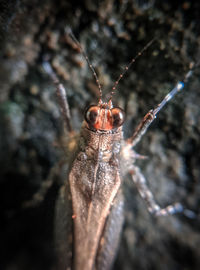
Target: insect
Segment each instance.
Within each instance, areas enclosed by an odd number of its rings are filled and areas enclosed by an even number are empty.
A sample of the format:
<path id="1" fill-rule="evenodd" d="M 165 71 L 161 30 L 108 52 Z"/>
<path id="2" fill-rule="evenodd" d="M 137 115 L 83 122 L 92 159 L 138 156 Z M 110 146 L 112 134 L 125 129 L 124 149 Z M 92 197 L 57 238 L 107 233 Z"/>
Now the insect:
<path id="1" fill-rule="evenodd" d="M 195 65 L 192 65 L 188 72 L 182 81 L 179 81 L 176 85 L 155 108 L 150 110 L 144 117 L 131 137 L 124 141 L 122 127 L 125 120 L 125 113 L 121 108 L 112 106 L 112 97 L 120 80 L 139 55 L 150 46 L 153 41 L 149 42 L 137 55 L 124 70 L 114 85 L 109 99 L 104 102 L 102 98 L 102 90 L 96 73 L 87 56 L 76 39 L 72 36 L 75 42 L 82 52 L 92 71 L 99 89 L 99 99 L 97 105 L 91 105 L 85 112 L 83 124 L 79 135 L 74 135 L 70 121 L 70 112 L 67 100 L 66 92 L 62 84 L 61 84 L 48 61 L 43 64 L 46 71 L 51 77 L 56 86 L 62 114 L 69 132 L 69 145 L 71 148 L 72 156 L 69 167 L 69 173 L 66 177 L 66 183 L 61 189 L 57 203 L 55 223 L 56 231 L 56 239 L 58 250 L 58 269 L 74 269 L 78 270 L 107 269 L 111 269 L 116 253 L 120 238 L 120 235 L 124 219 L 123 214 L 123 195 L 121 189 L 122 177 L 129 172 L 141 196 L 145 200 L 149 212 L 157 216 L 163 216 L 184 211 L 188 214 L 193 215 L 178 202 L 161 209 L 155 201 L 151 191 L 147 187 L 146 180 L 140 169 L 134 162 L 138 159 L 143 159 L 144 157 L 135 152 L 133 148 L 140 140 L 156 117 L 158 113 L 165 105 L 169 101 L 179 92 L 183 89 L 185 84 L 191 76 Z M 71 231 L 73 231 L 73 235 L 71 239 Z"/>

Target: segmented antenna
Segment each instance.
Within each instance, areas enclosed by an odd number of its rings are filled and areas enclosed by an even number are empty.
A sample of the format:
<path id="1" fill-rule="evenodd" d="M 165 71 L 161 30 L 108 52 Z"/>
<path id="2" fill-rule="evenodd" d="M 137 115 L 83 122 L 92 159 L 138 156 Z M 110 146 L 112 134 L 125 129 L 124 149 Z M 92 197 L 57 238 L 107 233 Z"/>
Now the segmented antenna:
<path id="1" fill-rule="evenodd" d="M 75 43 L 81 51 L 89 66 L 89 67 L 91 70 L 94 76 L 99 89 L 100 95 L 100 101 L 102 98 L 102 88 L 100 83 L 96 72 L 94 68 L 90 62 L 89 58 L 88 57 L 83 49 L 81 45 L 74 35 L 73 34 L 71 30 L 69 30 L 68 33 L 71 37 Z"/>
<path id="2" fill-rule="evenodd" d="M 156 38 L 154 38 L 149 42 L 148 42 L 146 46 L 139 52 L 136 55 L 124 69 L 124 71 L 120 74 L 118 78 L 115 82 L 113 87 L 112 88 L 112 92 L 111 92 L 109 100 L 112 100 L 112 96 L 115 94 L 117 86 L 119 83 L 119 82 L 123 77 L 129 69 L 131 66 L 136 60 L 136 59 L 144 53 L 144 51 L 146 51 L 148 47 L 150 47 L 153 42 L 154 42 Z"/>

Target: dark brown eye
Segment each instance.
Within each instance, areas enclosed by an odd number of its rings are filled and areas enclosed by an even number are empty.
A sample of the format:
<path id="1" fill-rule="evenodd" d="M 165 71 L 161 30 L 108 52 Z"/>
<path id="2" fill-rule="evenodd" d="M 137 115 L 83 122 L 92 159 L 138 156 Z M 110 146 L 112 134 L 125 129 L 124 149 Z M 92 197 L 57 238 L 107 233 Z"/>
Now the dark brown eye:
<path id="1" fill-rule="evenodd" d="M 93 106 L 91 106 L 86 110 L 85 115 L 85 120 L 86 120 L 88 124 L 94 125 L 96 122 L 98 118 L 100 110 L 101 109 L 97 106 L 91 105 Z"/>
<path id="2" fill-rule="evenodd" d="M 120 108 L 114 108 L 110 111 L 112 112 L 112 116 L 113 122 L 112 121 L 113 128 L 116 128 L 120 126 L 124 123 L 125 117 L 125 112 Z"/>

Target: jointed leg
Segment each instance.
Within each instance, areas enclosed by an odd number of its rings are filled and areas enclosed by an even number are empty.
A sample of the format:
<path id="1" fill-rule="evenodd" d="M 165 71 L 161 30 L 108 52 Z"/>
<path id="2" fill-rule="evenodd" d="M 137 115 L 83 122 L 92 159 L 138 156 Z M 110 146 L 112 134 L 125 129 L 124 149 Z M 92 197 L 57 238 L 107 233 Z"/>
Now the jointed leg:
<path id="1" fill-rule="evenodd" d="M 60 175 L 63 170 L 64 167 L 63 167 L 66 162 L 66 160 L 62 159 L 53 167 L 52 167 L 48 176 L 48 178 L 43 181 L 39 189 L 33 196 L 30 200 L 25 201 L 22 206 L 24 208 L 36 207 L 37 206 L 41 203 L 42 203 L 45 198 L 46 195 L 49 190 L 56 181 L 58 181 Z"/>
<path id="2" fill-rule="evenodd" d="M 172 205 L 170 205 L 164 208 L 160 208 L 160 207 L 155 201 L 152 193 L 147 186 L 145 177 L 144 177 L 139 168 L 134 166 L 134 168 L 130 173 L 135 184 L 141 196 L 145 201 L 147 205 L 148 211 L 153 214 L 157 216 L 165 216 L 171 214 L 179 213 L 184 211 L 183 207 L 180 203 L 176 203 Z"/>
<path id="3" fill-rule="evenodd" d="M 66 93 L 64 86 L 60 83 L 58 78 L 57 77 L 50 64 L 47 61 L 43 63 L 44 70 L 48 73 L 56 87 L 57 91 L 56 90 L 57 94 L 59 100 L 61 111 L 63 118 L 66 124 L 66 126 L 69 132 L 73 131 L 72 130 L 71 122 L 70 121 L 71 117 L 70 116 L 70 112 L 68 103 Z"/>
<path id="4" fill-rule="evenodd" d="M 134 146 L 139 142 L 141 138 L 146 132 L 151 123 L 153 122 L 156 117 L 157 113 L 163 108 L 166 103 L 170 100 L 180 91 L 184 88 L 184 85 L 192 74 L 192 68 L 194 68 L 194 66 L 192 66 L 190 70 L 187 73 L 183 81 L 178 82 L 176 86 L 169 92 L 161 102 L 162 103 L 159 103 L 155 109 L 151 109 L 144 117 L 142 121 L 140 122 L 133 135 L 133 136 L 128 139 L 127 142 Z"/>
<path id="5" fill-rule="evenodd" d="M 135 146 L 141 139 L 141 138 L 146 132 L 148 128 L 155 118 L 154 111 L 152 110 L 150 110 L 145 116 L 139 124 L 134 133 L 127 141 L 129 143 L 133 146 Z"/>

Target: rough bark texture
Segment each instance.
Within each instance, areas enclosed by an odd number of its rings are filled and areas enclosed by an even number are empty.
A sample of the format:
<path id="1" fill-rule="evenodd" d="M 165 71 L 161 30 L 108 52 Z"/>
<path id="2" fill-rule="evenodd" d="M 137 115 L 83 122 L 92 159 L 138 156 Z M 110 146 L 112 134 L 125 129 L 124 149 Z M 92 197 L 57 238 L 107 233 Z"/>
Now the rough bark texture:
<path id="1" fill-rule="evenodd" d="M 10 270 L 54 269 L 53 228 L 54 204 L 61 176 L 57 174 L 55 184 L 49 189 L 42 202 L 35 207 L 25 208 L 26 203 L 48 178 L 51 169 L 60 158 L 62 151 L 55 145 L 62 132 L 61 120 L 54 87 L 42 68 L 42 60 L 48 57 L 67 89 L 72 115 L 73 127 L 78 130 L 82 122 L 84 107 L 97 101 L 98 89 L 86 62 L 66 34 L 67 28 L 71 27 L 74 33 L 83 46 L 96 69 L 103 86 L 106 97 L 122 69 L 152 38 L 156 37 L 156 41 L 151 46 L 134 64 L 120 83 L 113 102 L 126 110 L 127 118 L 124 128 L 125 136 L 130 136 L 138 123 L 149 109 L 155 106 L 187 71 L 190 63 L 199 59 L 200 31 L 200 1 L 135 1 L 123 0 L 93 1 L 89 0 L 79 1 L 54 0 L 44 1 L 34 0 L 22 1 L 1 1 L 0 8 L 0 138 L 0 172 L 1 226 L 0 237 L 1 269 Z M 196 69 L 184 91 L 176 96 L 159 114 L 160 115 L 136 149 L 139 153 L 150 156 L 148 160 L 139 163 L 158 202 L 163 206 L 175 201 L 180 201 L 188 208 L 198 213 L 200 193 L 200 170 L 199 166 L 200 156 L 200 69 Z M 153 218 L 147 211 L 145 204 L 140 198 L 131 180 L 126 178 L 123 187 L 126 200 L 125 222 L 119 252 L 113 269 L 135 269 L 139 270 L 154 269 L 200 269 L 200 218 L 189 219 L 181 215 L 170 217 Z"/>

